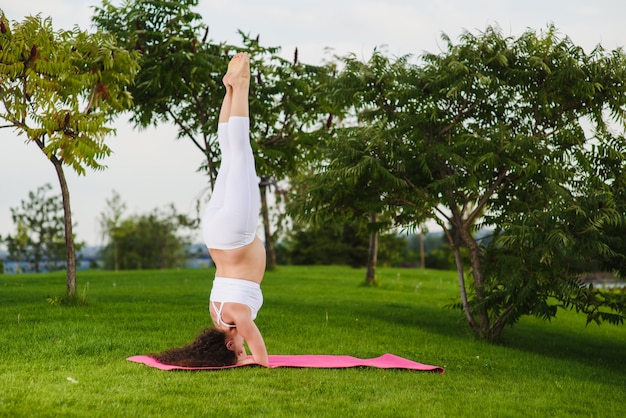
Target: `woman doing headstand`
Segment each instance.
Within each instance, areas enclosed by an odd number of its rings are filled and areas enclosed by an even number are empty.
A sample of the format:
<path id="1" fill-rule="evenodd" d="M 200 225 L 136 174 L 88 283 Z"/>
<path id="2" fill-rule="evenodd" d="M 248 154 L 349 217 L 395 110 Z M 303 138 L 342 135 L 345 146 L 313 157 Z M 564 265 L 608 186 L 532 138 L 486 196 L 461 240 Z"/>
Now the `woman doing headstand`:
<path id="1" fill-rule="evenodd" d="M 267 366 L 268 356 L 264 341 L 254 321 L 263 301 L 260 285 L 266 266 L 266 250 L 256 233 L 260 206 L 260 193 L 249 136 L 249 104 L 248 100 L 250 77 L 249 57 L 247 53 L 239 53 L 231 60 L 224 81 L 226 92 L 219 116 L 218 139 L 222 153 L 222 162 L 211 199 L 203 217 L 202 226 L 204 239 L 216 267 L 216 272 L 210 299 L 210 312 L 215 327 L 226 332 L 228 340 L 227 346 L 237 354 L 239 363 L 246 361 L 245 340 L 255 362 Z"/>
<path id="2" fill-rule="evenodd" d="M 192 359 L 180 359 L 188 354 L 173 354 L 178 350 L 194 351 L 198 357 L 202 357 L 202 352 L 215 347 L 215 340 L 219 350 L 227 349 L 225 355 L 232 358 L 220 361 L 224 363 L 255 363 L 268 366 L 268 356 L 264 340 L 254 321 L 264 301 L 260 287 L 266 266 L 266 254 L 264 246 L 256 234 L 260 203 L 258 183 L 249 135 L 249 105 L 250 61 L 247 53 L 239 53 L 232 58 L 223 82 L 227 90 L 219 114 L 218 140 L 222 155 L 222 161 L 212 196 L 202 218 L 202 231 L 204 240 L 216 267 L 215 277 L 210 297 L 209 310 L 215 329 L 205 331 L 190 346 L 169 351 L 178 364 L 184 362 L 188 365 L 199 365 Z M 157 357 L 161 361 L 175 363 L 163 353 Z M 252 360 L 247 357 L 244 340 L 251 352 Z"/>

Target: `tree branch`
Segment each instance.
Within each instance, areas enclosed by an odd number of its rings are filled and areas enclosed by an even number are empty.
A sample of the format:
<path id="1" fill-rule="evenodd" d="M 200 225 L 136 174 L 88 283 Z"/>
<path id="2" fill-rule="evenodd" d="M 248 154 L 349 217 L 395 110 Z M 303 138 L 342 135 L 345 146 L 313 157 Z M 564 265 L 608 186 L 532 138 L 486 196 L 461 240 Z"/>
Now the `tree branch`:
<path id="1" fill-rule="evenodd" d="M 176 124 L 184 133 L 196 146 L 200 150 L 204 153 L 206 153 L 206 151 L 198 141 L 196 140 L 194 135 L 190 128 L 189 128 L 172 112 L 169 107 L 166 111 L 169 116 L 173 119 Z"/>
<path id="2" fill-rule="evenodd" d="M 454 126 L 458 124 L 458 123 L 464 116 L 477 107 L 478 107 L 478 101 L 470 106 L 459 112 L 453 119 L 451 123 L 440 131 L 437 135 L 437 137 L 441 137 L 445 135 L 451 131 Z M 465 106 L 467 103 L 466 101 Z"/>
<path id="3" fill-rule="evenodd" d="M 507 175 L 507 170 L 502 167 L 501 171 L 496 180 L 491 186 L 488 191 L 484 193 L 481 199 L 479 199 L 478 203 L 475 209 L 471 212 L 466 221 L 466 224 L 472 224 L 481 213 L 484 208 L 487 204 L 490 198 L 501 185 L 503 181 Z"/>

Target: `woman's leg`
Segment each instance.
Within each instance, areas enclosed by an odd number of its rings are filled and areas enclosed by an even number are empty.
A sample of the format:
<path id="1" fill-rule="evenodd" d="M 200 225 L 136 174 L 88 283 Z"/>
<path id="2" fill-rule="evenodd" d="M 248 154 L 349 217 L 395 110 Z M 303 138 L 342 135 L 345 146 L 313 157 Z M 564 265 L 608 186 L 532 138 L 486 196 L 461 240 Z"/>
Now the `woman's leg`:
<path id="1" fill-rule="evenodd" d="M 248 101 L 250 74 L 248 54 L 238 54 L 231 60 L 228 71 L 223 80 L 227 90 L 220 113 L 220 123 L 218 127 L 218 139 L 222 153 L 222 162 L 211 199 L 203 217 L 203 233 L 206 245 L 210 248 L 232 249 L 243 246 L 251 242 L 256 235 L 256 229 L 260 207 L 260 198 L 254 161 L 249 136 L 249 111 Z"/>
<path id="2" fill-rule="evenodd" d="M 250 143 L 249 96 L 250 70 L 248 53 L 240 53 L 234 57 L 229 65 L 228 77 L 227 81 L 232 88 L 232 94 L 228 125 L 228 136 L 231 155 L 228 175 L 226 179 L 226 187 L 227 191 L 224 206 L 236 216 L 238 220 L 235 227 L 241 235 L 246 237 L 245 243 L 251 242 L 256 234 L 256 229 L 260 208 L 260 197 L 253 153 Z"/>
<path id="3" fill-rule="evenodd" d="M 226 190 L 226 180 L 230 167 L 230 146 L 228 138 L 228 120 L 230 116 L 230 110 L 232 102 L 233 89 L 227 81 L 227 74 L 223 79 L 226 91 L 220 110 L 218 127 L 217 132 L 217 137 L 221 155 L 221 162 L 220 167 L 208 206 L 208 208 L 221 208 L 224 204 L 224 198 Z"/>
<path id="4" fill-rule="evenodd" d="M 218 141 L 221 153 L 221 164 L 209 205 L 209 207 L 222 207 L 224 204 L 224 199 L 227 189 L 226 180 L 230 171 L 231 151 L 231 147 L 228 130 L 228 123 L 231 116 L 248 116 L 249 69 L 249 60 L 246 54 L 240 53 L 235 56 L 229 64 L 227 74 L 223 77 L 223 81 L 226 91 L 221 107 L 219 116 L 218 133 Z M 249 146 L 249 132 L 246 138 L 241 137 Z"/>
<path id="5" fill-rule="evenodd" d="M 231 155 L 229 172 L 226 178 L 226 192 L 224 204 L 224 210 L 228 212 L 231 217 L 231 227 L 241 239 L 239 242 L 240 246 L 250 243 L 255 238 L 260 208 L 260 196 L 254 158 L 250 144 L 249 133 L 249 118 L 245 117 L 231 116 L 228 126 L 228 132 L 231 149 Z"/>

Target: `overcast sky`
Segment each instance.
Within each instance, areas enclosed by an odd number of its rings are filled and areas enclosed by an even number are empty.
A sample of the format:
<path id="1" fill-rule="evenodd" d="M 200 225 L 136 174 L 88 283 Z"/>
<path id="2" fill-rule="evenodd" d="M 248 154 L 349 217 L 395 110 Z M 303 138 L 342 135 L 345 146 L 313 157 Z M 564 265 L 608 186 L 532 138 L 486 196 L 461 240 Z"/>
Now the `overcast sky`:
<path id="1" fill-rule="evenodd" d="M 375 47 L 384 47 L 390 55 L 419 54 L 440 51 L 442 31 L 456 41 L 464 29 L 476 33 L 489 25 L 498 25 L 506 35 L 518 36 L 528 28 L 540 30 L 552 22 L 561 33 L 588 51 L 599 43 L 607 50 L 626 45 L 626 1 L 622 0 L 525 0 L 377 0 L 297 0 L 234 1 L 200 0 L 198 11 L 209 28 L 211 40 L 241 45 L 238 29 L 253 36 L 259 35 L 263 46 L 281 46 L 284 57 L 291 57 L 296 46 L 302 62 L 321 65 L 329 49 L 338 54 L 354 53 L 365 60 Z M 117 191 L 128 207 L 127 214 L 143 214 L 173 203 L 179 212 L 192 215 L 198 197 L 207 197 L 207 179 L 196 171 L 202 160 L 202 155 L 188 140 L 176 140 L 176 128 L 165 125 L 142 131 L 134 130 L 125 115 L 116 120 L 117 136 L 107 139 L 114 154 L 102 161 L 109 168 L 80 177 L 67 168 L 76 238 L 91 245 L 101 245 L 101 232 L 97 220 L 113 190 Z M 0 128 L 0 237 L 15 232 L 9 208 L 18 207 L 30 192 L 47 183 L 52 184 L 55 193 L 61 193 L 52 165 L 35 146 L 27 144 L 11 130 Z M 52 18 L 54 28 L 69 29 L 76 25 L 83 29 L 91 29 L 92 6 L 102 4 L 95 0 L 2 0 L 0 7 L 10 21 L 21 21 L 25 16 L 39 14 Z"/>

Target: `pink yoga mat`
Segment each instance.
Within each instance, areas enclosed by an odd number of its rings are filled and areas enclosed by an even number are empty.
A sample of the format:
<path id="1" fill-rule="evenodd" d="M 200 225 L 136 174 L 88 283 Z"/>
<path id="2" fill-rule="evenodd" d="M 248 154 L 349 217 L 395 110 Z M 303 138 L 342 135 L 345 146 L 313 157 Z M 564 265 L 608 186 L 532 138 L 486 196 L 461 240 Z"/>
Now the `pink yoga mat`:
<path id="1" fill-rule="evenodd" d="M 383 369 L 402 369 L 424 371 L 429 371 L 439 373 L 444 373 L 444 368 L 420 363 L 391 354 L 385 354 L 379 357 L 368 359 L 362 359 L 350 356 L 336 355 L 269 355 L 269 368 L 285 367 L 300 368 L 340 368 L 363 367 L 371 367 Z M 148 356 L 134 356 L 127 358 L 128 361 L 140 363 L 162 370 L 215 370 L 247 366 L 256 364 L 224 366 L 225 367 L 186 367 L 169 365 L 163 364 Z"/>

